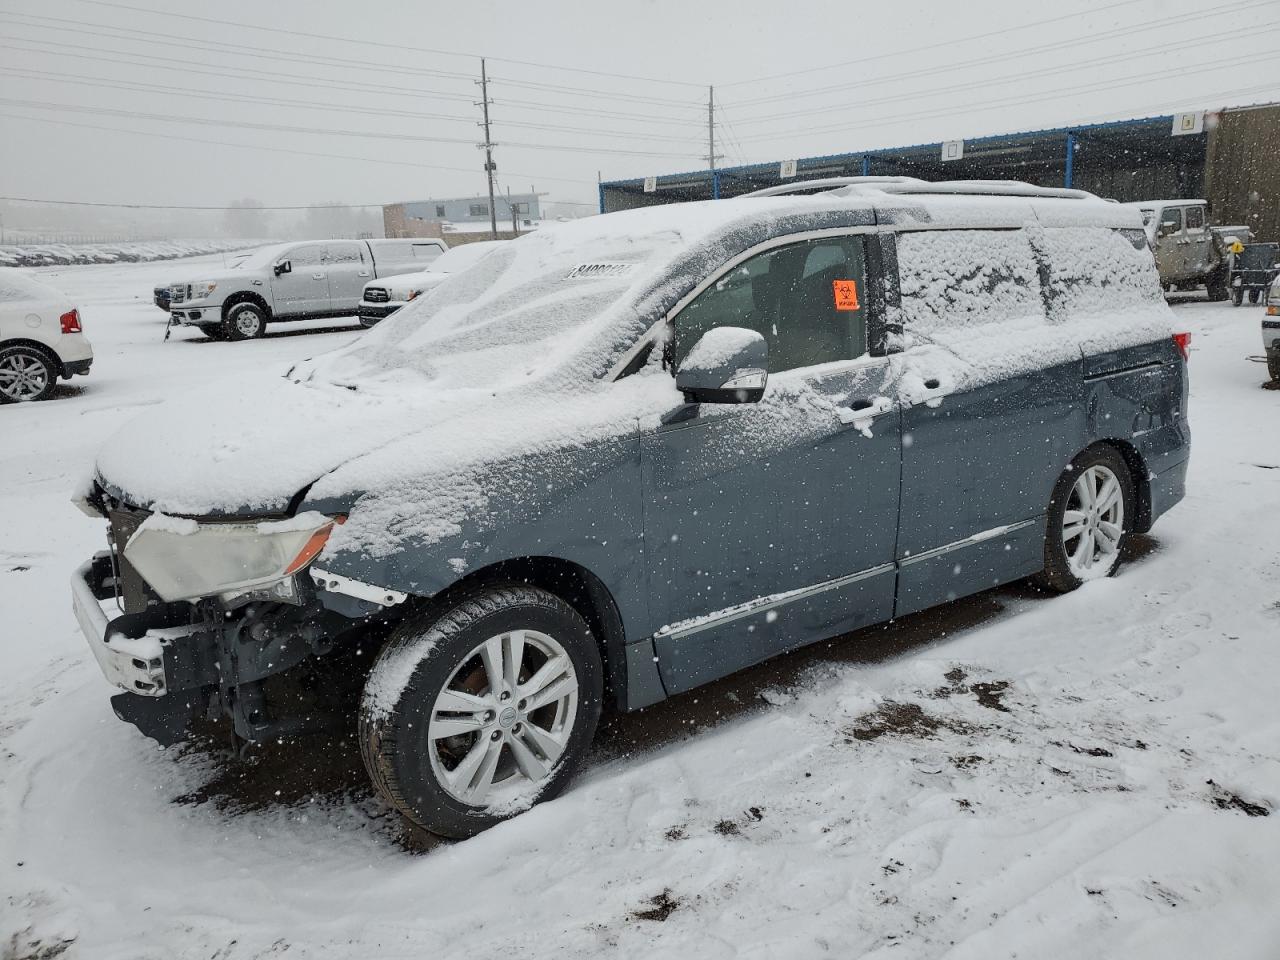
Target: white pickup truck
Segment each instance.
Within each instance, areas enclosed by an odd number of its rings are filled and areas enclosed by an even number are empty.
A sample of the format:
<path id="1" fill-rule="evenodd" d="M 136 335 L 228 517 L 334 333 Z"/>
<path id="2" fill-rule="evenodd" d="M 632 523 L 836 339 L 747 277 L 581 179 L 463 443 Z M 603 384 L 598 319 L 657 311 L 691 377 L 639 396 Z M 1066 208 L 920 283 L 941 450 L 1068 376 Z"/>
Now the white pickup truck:
<path id="1" fill-rule="evenodd" d="M 420 271 L 448 250 L 443 240 L 427 238 L 406 239 L 340 240 L 295 242 L 262 247 L 231 268 L 202 272 L 189 280 L 171 285 L 169 292 L 170 323 L 198 327 L 213 339 L 243 340 L 261 336 L 268 322 L 355 315 L 367 280 Z"/>

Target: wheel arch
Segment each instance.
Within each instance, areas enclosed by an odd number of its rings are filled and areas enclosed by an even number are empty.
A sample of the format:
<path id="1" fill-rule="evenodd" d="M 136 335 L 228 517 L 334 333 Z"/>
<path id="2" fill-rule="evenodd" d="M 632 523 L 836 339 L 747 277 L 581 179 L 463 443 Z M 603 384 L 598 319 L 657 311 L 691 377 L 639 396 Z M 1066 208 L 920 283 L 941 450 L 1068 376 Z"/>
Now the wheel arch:
<path id="1" fill-rule="evenodd" d="M 45 356 L 53 363 L 59 379 L 68 379 L 69 375 L 63 362 L 54 349 L 50 346 L 40 341 L 27 338 L 15 337 L 0 341 L 0 350 L 16 346 L 21 346 L 33 349 Z"/>
<path id="2" fill-rule="evenodd" d="M 247 302 L 252 303 L 264 311 L 265 315 L 268 320 L 272 318 L 272 310 L 270 305 L 263 296 L 252 291 L 245 290 L 236 292 L 228 296 L 224 302 L 220 312 L 222 319 L 226 320 L 232 307 Z"/>
<path id="3" fill-rule="evenodd" d="M 1133 532 L 1146 533 L 1152 528 L 1152 504 L 1150 472 L 1140 451 L 1129 441 L 1118 438 L 1105 438 L 1092 445 L 1110 447 L 1121 455 L 1129 469 L 1134 486 L 1137 500 Z"/>
<path id="4" fill-rule="evenodd" d="M 471 572 L 431 598 L 429 604 L 437 609 L 451 605 L 464 595 L 491 585 L 518 583 L 542 589 L 558 597 L 576 610 L 587 623 L 599 647 L 607 696 L 621 707 L 627 703 L 625 632 L 621 614 L 611 592 L 602 580 L 583 565 L 557 557 L 536 555 L 506 559 Z"/>

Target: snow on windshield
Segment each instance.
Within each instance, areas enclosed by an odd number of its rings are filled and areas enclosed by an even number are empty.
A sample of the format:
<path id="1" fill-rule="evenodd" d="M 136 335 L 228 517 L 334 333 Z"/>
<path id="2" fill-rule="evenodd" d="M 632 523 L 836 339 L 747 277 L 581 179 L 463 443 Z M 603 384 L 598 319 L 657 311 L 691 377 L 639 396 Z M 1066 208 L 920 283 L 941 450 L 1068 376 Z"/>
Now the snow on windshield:
<path id="1" fill-rule="evenodd" d="M 235 269 L 263 269 L 272 265 L 288 250 L 292 248 L 294 244 L 273 244 L 259 249 L 247 255 L 240 262 L 230 265 Z"/>
<path id="2" fill-rule="evenodd" d="M 434 273 L 457 273 L 469 268 L 489 253 L 506 242 L 501 240 L 495 241 L 477 241 L 451 248 L 429 266 L 425 272 Z"/>
<path id="3" fill-rule="evenodd" d="M 780 201 L 707 202 L 646 208 L 556 225 L 503 244 L 472 267 L 398 311 L 351 348 L 322 360 L 317 371 L 329 379 L 346 382 L 377 376 L 392 370 L 414 370 L 443 388 L 506 388 L 537 382 L 548 388 L 579 389 L 602 375 L 614 358 L 660 317 L 660 290 L 676 262 L 713 267 L 711 254 L 696 249 L 699 241 L 739 219 L 760 223 L 774 210 L 794 210 L 805 198 Z"/>

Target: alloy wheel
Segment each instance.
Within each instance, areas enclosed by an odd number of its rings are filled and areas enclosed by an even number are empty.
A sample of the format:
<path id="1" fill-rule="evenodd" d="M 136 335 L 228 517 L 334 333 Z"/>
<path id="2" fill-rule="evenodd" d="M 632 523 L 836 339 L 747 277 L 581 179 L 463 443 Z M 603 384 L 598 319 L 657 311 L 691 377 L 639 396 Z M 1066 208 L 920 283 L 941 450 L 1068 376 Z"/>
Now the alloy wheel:
<path id="1" fill-rule="evenodd" d="M 50 374 L 47 363 L 39 357 L 24 350 L 14 350 L 0 357 L 0 393 L 10 400 L 19 402 L 32 400 L 40 396 L 47 388 Z"/>
<path id="2" fill-rule="evenodd" d="M 1094 465 L 1084 470 L 1074 483 L 1063 515 L 1062 538 L 1070 571 L 1080 580 L 1094 579 L 1108 574 L 1119 559 L 1119 547 L 1124 531 L 1124 491 L 1115 473 L 1105 465 Z"/>
<path id="3" fill-rule="evenodd" d="M 549 635 L 534 630 L 514 630 L 488 638 L 466 655 L 437 695 L 431 712 L 427 736 L 431 767 L 439 783 L 455 799 L 474 807 L 534 799 L 568 745 L 578 711 L 579 683 L 573 663 L 563 646 Z"/>

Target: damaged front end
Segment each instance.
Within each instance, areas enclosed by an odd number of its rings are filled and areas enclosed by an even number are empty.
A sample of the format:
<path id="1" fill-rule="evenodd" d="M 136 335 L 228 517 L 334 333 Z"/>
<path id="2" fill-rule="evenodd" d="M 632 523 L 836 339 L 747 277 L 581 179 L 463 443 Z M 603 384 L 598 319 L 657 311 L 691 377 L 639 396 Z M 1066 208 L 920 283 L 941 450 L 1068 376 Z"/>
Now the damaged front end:
<path id="1" fill-rule="evenodd" d="M 195 720 L 228 718 L 238 739 L 255 741 L 330 728 L 346 720 L 350 689 L 362 670 L 351 658 L 367 661 L 374 645 L 353 642 L 386 621 L 406 595 L 361 585 L 314 569 L 312 563 L 340 518 L 310 514 L 291 518 L 201 521 L 152 513 L 109 498 L 99 489 L 86 505 L 109 520 L 108 548 L 78 568 L 72 579 L 73 609 L 105 678 L 124 691 L 111 699 L 115 714 L 164 746 L 184 739 Z"/>

